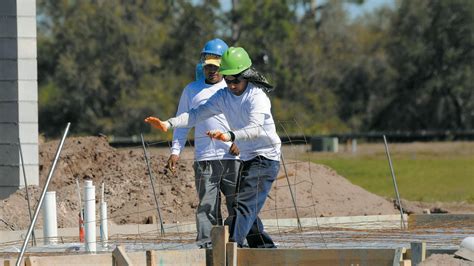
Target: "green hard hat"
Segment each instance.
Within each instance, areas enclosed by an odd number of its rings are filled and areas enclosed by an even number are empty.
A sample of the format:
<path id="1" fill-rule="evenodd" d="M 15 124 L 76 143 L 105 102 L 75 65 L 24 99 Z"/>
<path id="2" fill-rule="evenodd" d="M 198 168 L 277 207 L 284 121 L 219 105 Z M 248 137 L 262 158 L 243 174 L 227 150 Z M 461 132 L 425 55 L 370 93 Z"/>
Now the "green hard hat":
<path id="1" fill-rule="evenodd" d="M 253 64 L 247 52 L 243 48 L 239 47 L 229 47 L 226 51 L 222 56 L 221 61 L 219 72 L 223 75 L 234 75 L 238 74 L 247 69 Z"/>

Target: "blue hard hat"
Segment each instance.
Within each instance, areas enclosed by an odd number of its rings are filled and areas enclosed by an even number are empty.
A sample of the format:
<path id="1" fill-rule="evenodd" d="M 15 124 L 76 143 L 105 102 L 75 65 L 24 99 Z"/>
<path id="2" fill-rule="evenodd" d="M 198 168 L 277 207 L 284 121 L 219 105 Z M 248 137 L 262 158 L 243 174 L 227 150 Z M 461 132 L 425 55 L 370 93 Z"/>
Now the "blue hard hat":
<path id="1" fill-rule="evenodd" d="M 222 40 L 218 38 L 217 38 L 207 42 L 201 52 L 201 54 L 214 54 L 220 56 L 228 49 L 228 45 Z"/>

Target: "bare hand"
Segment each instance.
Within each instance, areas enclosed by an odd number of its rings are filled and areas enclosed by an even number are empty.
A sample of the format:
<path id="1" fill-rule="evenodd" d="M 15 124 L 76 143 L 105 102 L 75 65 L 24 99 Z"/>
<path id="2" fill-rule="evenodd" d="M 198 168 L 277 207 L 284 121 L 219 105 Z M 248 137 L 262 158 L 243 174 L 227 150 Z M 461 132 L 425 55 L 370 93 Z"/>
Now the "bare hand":
<path id="1" fill-rule="evenodd" d="M 211 130 L 206 132 L 206 134 L 210 137 L 214 139 L 220 140 L 224 142 L 226 142 L 231 141 L 231 137 L 229 132 L 224 132 L 224 133 L 219 130 Z"/>
<path id="2" fill-rule="evenodd" d="M 171 154 L 167 162 L 166 168 L 169 169 L 174 175 L 176 172 L 176 166 L 178 159 L 179 161 L 179 156 L 174 154 Z"/>
<path id="3" fill-rule="evenodd" d="M 169 122 L 165 121 L 161 121 L 159 118 L 153 117 L 147 117 L 144 121 L 147 123 L 151 124 L 154 127 L 161 130 L 162 131 L 166 133 L 169 127 Z"/>
<path id="4" fill-rule="evenodd" d="M 240 153 L 240 151 L 238 147 L 235 143 L 232 143 L 231 148 L 230 146 L 229 152 L 231 155 L 238 156 Z"/>

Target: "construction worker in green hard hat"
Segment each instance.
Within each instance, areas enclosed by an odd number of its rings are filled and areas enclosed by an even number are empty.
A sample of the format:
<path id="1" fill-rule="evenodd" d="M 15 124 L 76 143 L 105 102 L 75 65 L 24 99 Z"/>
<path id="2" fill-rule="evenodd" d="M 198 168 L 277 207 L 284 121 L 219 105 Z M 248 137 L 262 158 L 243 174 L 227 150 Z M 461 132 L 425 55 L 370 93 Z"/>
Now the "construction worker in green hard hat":
<path id="1" fill-rule="evenodd" d="M 258 214 L 262 208 L 279 171 L 281 141 L 276 132 L 275 125 L 271 111 L 271 103 L 266 93 L 273 89 L 265 77 L 252 68 L 252 62 L 247 52 L 242 47 L 230 47 L 222 56 L 219 73 L 223 75 L 228 87 L 216 93 L 204 104 L 195 109 L 164 121 L 154 117 L 148 117 L 144 121 L 163 131 L 173 128 L 190 127 L 202 120 L 217 114 L 223 114 L 228 122 L 231 130 L 225 132 L 220 129 L 211 130 L 206 134 L 214 139 L 227 143 L 232 141 L 238 145 L 242 162 L 241 171 L 236 191 L 237 195 L 234 206 L 235 216 L 230 227 L 230 241 L 237 242 L 238 246 L 243 247 L 246 239 L 249 247 L 254 248 L 272 248 L 276 247 L 270 236 L 266 233 Z"/>

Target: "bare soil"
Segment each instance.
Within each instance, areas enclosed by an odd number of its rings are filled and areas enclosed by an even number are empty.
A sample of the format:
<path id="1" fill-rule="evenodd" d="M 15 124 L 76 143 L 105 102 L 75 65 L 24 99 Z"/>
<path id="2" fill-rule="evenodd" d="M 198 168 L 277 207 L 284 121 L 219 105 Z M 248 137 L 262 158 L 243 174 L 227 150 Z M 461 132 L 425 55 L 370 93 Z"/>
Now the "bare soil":
<path id="1" fill-rule="evenodd" d="M 143 151 L 140 147 L 128 149 L 116 149 L 108 145 L 107 137 L 73 137 L 67 139 L 49 187 L 49 191 L 56 191 L 57 201 L 58 226 L 62 228 L 77 226 L 80 207 L 76 180 L 83 186 L 84 180 L 92 180 L 96 188 L 96 203 L 100 200 L 101 183 L 105 185 L 105 199 L 108 203 L 108 216 L 111 222 L 118 224 L 147 223 L 150 216 L 158 216 L 158 208 L 164 223 L 178 223 L 194 221 L 197 199 L 195 188 L 192 155 L 183 155 L 179 162 L 177 175 L 166 171 L 164 167 L 168 157 L 167 152 L 159 152 L 154 149 L 149 149 L 149 157 L 152 170 L 155 190 L 153 190 Z M 322 165 L 293 160 L 285 162 L 286 169 L 282 166 L 277 180 L 261 213 L 261 218 L 284 218 L 295 217 L 296 213 L 294 206 L 296 205 L 300 217 L 394 214 L 399 213 L 392 201 L 380 197 L 354 185 L 331 169 Z M 26 229 L 29 224 L 29 217 L 26 196 L 26 189 L 22 189 L 2 201 L 0 208 L 0 230 L 15 230 Z M 40 145 L 39 151 L 40 165 L 40 186 L 29 186 L 28 190 L 33 207 L 37 203 L 51 166 L 59 141 L 50 141 Z M 411 203 L 413 212 L 420 213 L 428 207 Z M 459 206 L 442 206 L 447 212 Z M 41 214 L 37 222 L 37 228 L 42 226 Z"/>
<path id="2" fill-rule="evenodd" d="M 446 265 L 455 266 L 473 266 L 474 262 L 465 260 L 460 258 L 456 258 L 454 255 L 440 254 L 434 254 L 427 258 L 427 259 L 418 265 L 423 266 L 442 266 Z"/>

